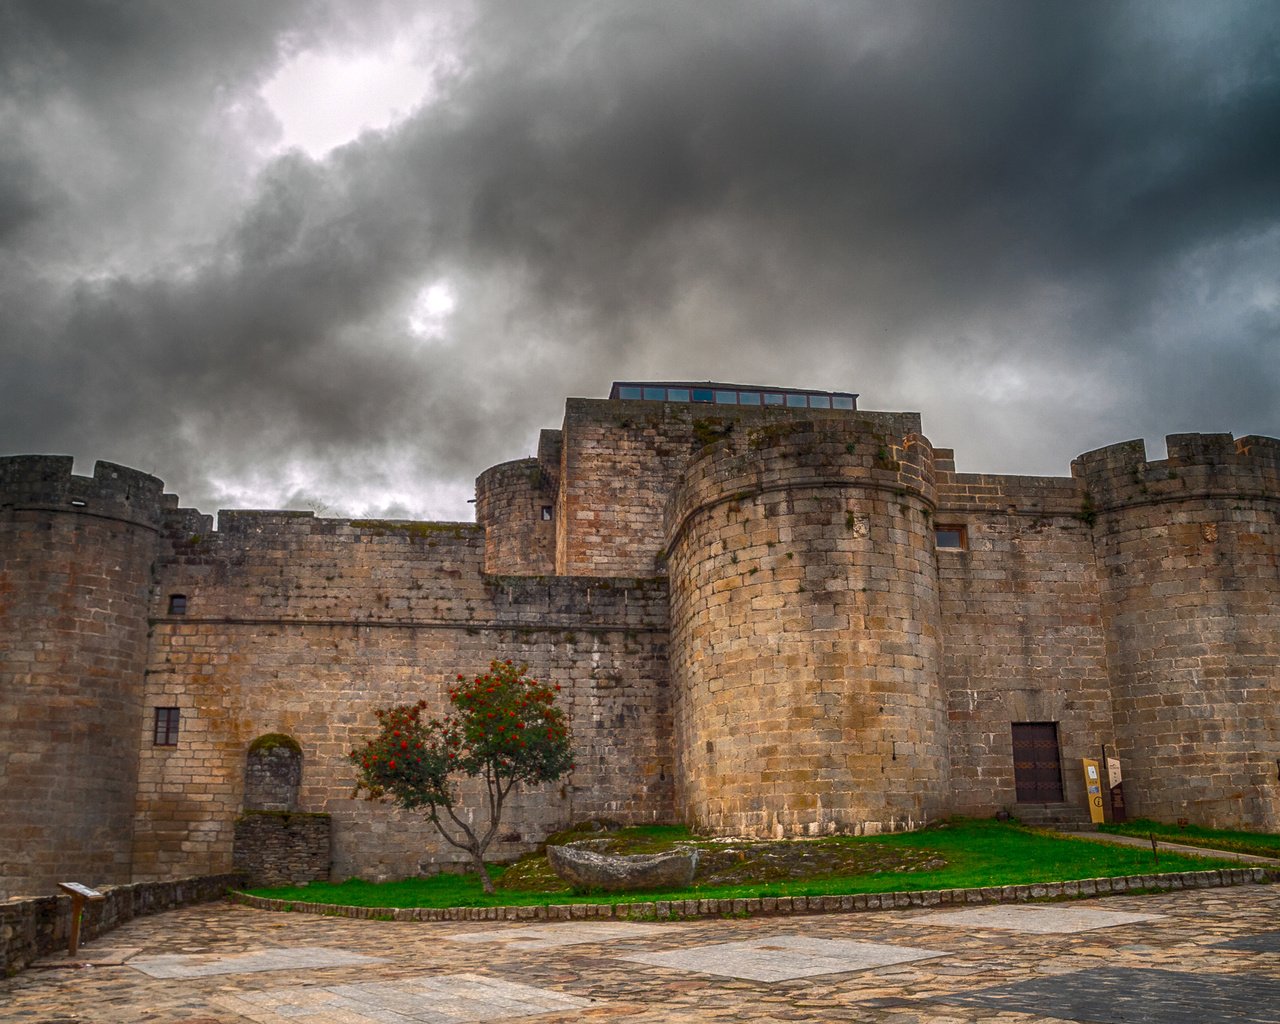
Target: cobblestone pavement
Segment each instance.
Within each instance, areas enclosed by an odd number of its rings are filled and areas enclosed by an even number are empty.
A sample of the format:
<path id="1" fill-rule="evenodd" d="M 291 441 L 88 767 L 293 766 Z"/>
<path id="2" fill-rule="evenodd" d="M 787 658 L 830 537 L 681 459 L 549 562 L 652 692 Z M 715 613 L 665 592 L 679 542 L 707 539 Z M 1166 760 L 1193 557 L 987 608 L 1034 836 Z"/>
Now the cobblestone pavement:
<path id="1" fill-rule="evenodd" d="M 888 1024 L 1079 1021 L 1149 1024 L 1280 1022 L 1280 886 L 1251 886 L 1022 906 L 1014 913 L 924 909 L 810 916 L 644 923 L 413 923 L 277 914 L 226 904 L 197 906 L 131 922 L 85 949 L 117 947 L 131 954 L 125 964 L 75 969 L 30 969 L 0 984 L 0 1022 L 75 1021 L 97 1024 L 454 1024 L 465 1021 L 515 1021 L 550 1024 L 574 1021 L 719 1022 L 873 1021 Z"/>

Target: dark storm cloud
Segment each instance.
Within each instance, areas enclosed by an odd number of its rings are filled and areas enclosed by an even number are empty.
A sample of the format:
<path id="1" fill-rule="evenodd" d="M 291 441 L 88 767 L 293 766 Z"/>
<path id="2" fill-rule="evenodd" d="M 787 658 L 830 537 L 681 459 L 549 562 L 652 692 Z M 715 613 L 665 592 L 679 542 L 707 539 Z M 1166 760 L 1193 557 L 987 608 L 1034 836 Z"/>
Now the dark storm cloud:
<path id="1" fill-rule="evenodd" d="M 446 486 L 529 450 L 538 427 L 554 425 L 565 394 L 600 394 L 613 377 L 714 377 L 860 388 L 866 407 L 921 408 L 934 441 L 959 447 L 962 468 L 1065 472 L 1070 456 L 1094 444 L 1177 428 L 1280 433 L 1276 271 L 1280 262 L 1280 16 L 1270 4 L 525 3 L 459 8 L 458 71 L 435 101 L 388 132 L 367 134 L 318 161 L 296 152 L 254 162 L 273 125 L 256 91 L 291 52 L 391 31 L 411 6 L 40 4 L 7 9 L 2 70 L 21 147 L 0 160 L 4 383 L 0 383 L 0 440 L 8 450 L 68 450 L 142 464 L 199 505 L 293 473 L 326 480 L 330 500 L 353 507 L 406 477 Z M 439 339 L 414 337 L 405 312 L 420 288 L 443 279 L 458 297 Z M 306 483 L 289 491 L 297 501 L 322 490 Z M 64 175 L 50 161 L 77 158 Z"/>

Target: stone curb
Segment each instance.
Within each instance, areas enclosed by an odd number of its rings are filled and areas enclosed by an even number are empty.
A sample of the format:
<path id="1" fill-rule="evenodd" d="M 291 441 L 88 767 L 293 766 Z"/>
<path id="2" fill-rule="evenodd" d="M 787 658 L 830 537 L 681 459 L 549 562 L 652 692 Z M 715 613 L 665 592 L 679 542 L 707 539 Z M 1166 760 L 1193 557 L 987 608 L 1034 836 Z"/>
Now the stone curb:
<path id="1" fill-rule="evenodd" d="M 524 906 L 425 908 L 357 907 L 263 898 L 234 890 L 229 896 L 233 902 L 263 910 L 378 920 L 413 921 L 522 921 L 598 919 L 686 919 L 737 916 L 813 914 L 937 906 L 1010 903 L 1049 899 L 1070 899 L 1136 892 L 1145 893 L 1280 882 L 1280 870 L 1265 868 L 1239 868 L 975 888 L 848 895 L 679 900 L 614 904 L 579 904 Z"/>
<path id="2" fill-rule="evenodd" d="M 85 905 L 81 939 L 86 944 L 133 919 L 174 909 L 178 907 L 223 899 L 234 886 L 247 884 L 243 872 L 231 872 L 217 875 L 191 877 L 164 881 L 128 883 L 100 887 L 105 899 Z M 12 976 L 27 965 L 67 943 L 71 925 L 72 899 L 67 895 L 17 896 L 0 902 L 0 977 Z"/>

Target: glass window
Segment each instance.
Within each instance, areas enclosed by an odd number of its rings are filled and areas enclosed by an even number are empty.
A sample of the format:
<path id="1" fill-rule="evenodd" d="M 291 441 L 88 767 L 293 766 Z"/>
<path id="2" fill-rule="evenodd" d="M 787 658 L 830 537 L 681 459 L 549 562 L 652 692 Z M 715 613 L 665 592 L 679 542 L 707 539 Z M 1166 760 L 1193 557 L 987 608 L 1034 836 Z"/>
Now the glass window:
<path id="1" fill-rule="evenodd" d="M 666 397 L 666 389 L 661 387 L 645 387 L 643 390 L 643 396 L 644 400 L 664 401 Z"/>
<path id="2" fill-rule="evenodd" d="M 182 615 L 186 614 L 188 604 L 187 597 L 182 594 L 170 594 L 168 602 L 168 613 L 171 615 Z"/>
<path id="3" fill-rule="evenodd" d="M 717 390 L 715 393 L 715 403 L 729 405 L 737 404 L 737 391 Z"/>
<path id="4" fill-rule="evenodd" d="M 832 407 L 836 409 L 851 410 L 854 408 L 853 396 L 832 396 Z"/>
<path id="5" fill-rule="evenodd" d="M 618 388 L 618 394 L 620 399 L 640 399 L 642 396 L 642 391 L 640 387 L 628 386 Z"/>
<path id="6" fill-rule="evenodd" d="M 757 406 L 761 404 L 761 397 L 759 393 L 753 392 L 745 392 L 739 392 L 738 400 L 740 405 L 748 405 Z"/>
<path id="7" fill-rule="evenodd" d="M 784 405 L 784 397 L 782 394 L 772 393 L 765 393 L 763 396 L 764 405 Z"/>
<path id="8" fill-rule="evenodd" d="M 686 402 L 690 401 L 690 389 L 672 388 L 667 391 L 668 400 L 673 401 Z"/>
<path id="9" fill-rule="evenodd" d="M 178 740 L 180 710 L 176 707 L 155 707 L 153 741 L 154 745 L 175 746 Z"/>
<path id="10" fill-rule="evenodd" d="M 713 401 L 713 393 L 711 389 L 699 389 L 695 388 L 692 392 L 693 401 L 709 403 Z"/>
<path id="11" fill-rule="evenodd" d="M 831 405 L 829 396 L 821 395 L 811 395 L 809 398 L 809 406 L 812 408 L 820 408 L 825 409 L 830 408 Z"/>
<path id="12" fill-rule="evenodd" d="M 936 546 L 940 548 L 953 549 L 964 549 L 967 545 L 966 532 L 964 526 L 940 526 L 935 529 Z"/>
<path id="13" fill-rule="evenodd" d="M 793 408 L 802 408 L 807 407 L 807 403 L 806 396 L 802 394 L 787 393 L 786 398 L 786 406 Z"/>

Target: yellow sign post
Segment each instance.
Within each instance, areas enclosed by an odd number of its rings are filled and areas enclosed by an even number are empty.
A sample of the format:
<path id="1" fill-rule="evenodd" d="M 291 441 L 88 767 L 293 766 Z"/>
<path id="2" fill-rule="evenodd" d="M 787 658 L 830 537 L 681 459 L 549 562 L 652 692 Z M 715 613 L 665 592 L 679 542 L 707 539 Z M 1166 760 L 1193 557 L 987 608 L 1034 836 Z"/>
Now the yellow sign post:
<path id="1" fill-rule="evenodd" d="M 1099 761 L 1093 759 L 1082 759 L 1082 763 L 1090 816 L 1093 823 L 1097 824 L 1105 822 L 1105 814 Z"/>

